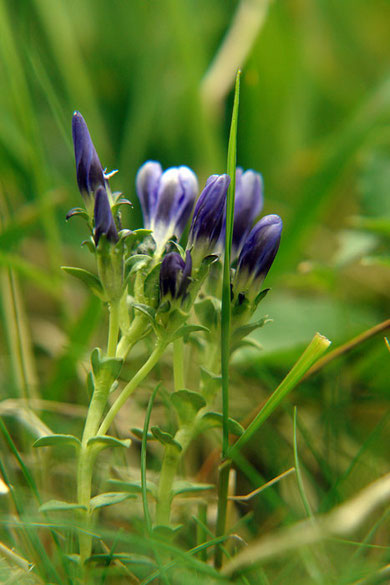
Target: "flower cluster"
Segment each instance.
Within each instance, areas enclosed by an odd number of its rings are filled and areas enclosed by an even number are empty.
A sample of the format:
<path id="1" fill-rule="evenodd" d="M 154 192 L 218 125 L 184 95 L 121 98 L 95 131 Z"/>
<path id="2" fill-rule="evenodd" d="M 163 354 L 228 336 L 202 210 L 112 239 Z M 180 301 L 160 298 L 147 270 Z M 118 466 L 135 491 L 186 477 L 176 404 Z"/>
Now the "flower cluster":
<path id="1" fill-rule="evenodd" d="M 172 306 L 191 295 L 193 303 L 200 290 L 210 265 L 223 256 L 225 242 L 226 200 L 230 177 L 225 174 L 209 176 L 198 198 L 198 180 L 193 171 L 185 166 L 173 167 L 164 171 L 158 162 L 148 161 L 139 169 L 136 179 L 136 190 L 141 206 L 145 229 L 134 232 L 127 230 L 119 231 L 120 225 L 117 209 L 118 203 L 112 196 L 107 179 L 92 141 L 86 124 L 80 113 L 75 112 L 72 124 L 78 186 L 85 201 L 96 249 L 100 248 L 100 241 L 116 246 L 123 236 L 132 242 L 123 248 L 123 264 L 127 267 L 126 281 L 131 285 L 133 281 L 136 289 L 128 291 L 137 299 L 155 307 L 168 297 Z M 232 272 L 232 298 L 241 305 L 244 299 L 250 309 L 249 314 L 253 313 L 260 288 L 274 260 L 279 246 L 282 229 L 282 221 L 278 215 L 267 215 L 253 225 L 263 206 L 263 181 L 261 175 L 255 171 L 238 168 L 236 172 L 234 219 L 231 259 L 233 263 Z M 185 250 L 179 245 L 192 213 Z M 140 281 L 138 272 L 148 284 L 147 291 Z M 102 282 L 106 289 L 112 288 L 112 283 Z M 153 242 L 153 246 L 146 246 L 147 238 Z M 152 272 L 154 280 L 148 277 Z"/>

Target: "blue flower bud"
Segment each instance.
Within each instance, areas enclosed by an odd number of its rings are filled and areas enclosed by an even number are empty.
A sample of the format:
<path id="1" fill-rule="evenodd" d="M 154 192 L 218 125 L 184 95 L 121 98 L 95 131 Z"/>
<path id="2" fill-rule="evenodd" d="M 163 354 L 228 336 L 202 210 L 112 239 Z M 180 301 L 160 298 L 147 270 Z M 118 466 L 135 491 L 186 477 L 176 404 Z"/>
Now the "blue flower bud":
<path id="1" fill-rule="evenodd" d="M 174 252 L 167 254 L 162 261 L 160 272 L 160 290 L 162 298 L 169 295 L 174 299 L 185 297 L 188 286 L 191 280 L 192 263 L 190 251 L 186 251 L 186 260 L 184 261 L 178 253 Z"/>
<path id="2" fill-rule="evenodd" d="M 236 175 L 236 191 L 235 198 L 234 221 L 232 248 L 232 257 L 236 256 L 240 251 L 245 240 L 250 231 L 254 221 L 259 214 L 263 206 L 263 181 L 261 175 L 252 170 L 248 170 L 244 172 L 241 168 L 237 168 Z"/>
<path id="3" fill-rule="evenodd" d="M 277 215 L 267 215 L 260 220 L 253 228 L 246 239 L 239 255 L 236 273 L 233 288 L 235 294 L 247 294 L 251 288 L 255 288 L 254 293 L 256 295 L 273 262 L 279 247 L 282 229 L 282 219 Z"/>
<path id="4" fill-rule="evenodd" d="M 197 261 L 198 260 L 213 252 L 221 232 L 223 221 L 225 208 L 227 191 L 230 181 L 230 177 L 225 174 L 220 175 L 213 175 L 209 177 L 203 190 L 196 204 L 189 235 L 188 244 L 189 249 L 193 246 Z"/>
<path id="5" fill-rule="evenodd" d="M 263 181 L 261 175 L 252 170 L 243 171 L 239 166 L 236 170 L 235 195 L 234 218 L 231 259 L 234 260 L 240 252 L 245 239 L 251 230 L 254 220 L 259 214 L 263 206 Z M 223 252 L 225 244 L 225 233 L 226 221 L 225 219 L 216 248 L 218 252 Z"/>
<path id="6" fill-rule="evenodd" d="M 99 186 L 105 187 L 105 182 L 103 169 L 89 133 L 87 125 L 82 115 L 76 111 L 73 116 L 72 121 L 72 133 L 74 146 L 76 165 L 77 181 L 80 192 L 87 203 Z"/>
<path id="7" fill-rule="evenodd" d="M 191 213 L 198 191 L 198 183 L 195 174 L 186 166 L 168 168 L 164 173 L 160 164 L 149 160 L 138 170 L 136 181 L 137 194 L 141 204 L 144 220 L 144 227 L 153 230 L 153 236 L 159 248 L 170 238 L 174 236 L 180 239 Z"/>
<path id="8" fill-rule="evenodd" d="M 116 243 L 119 239 L 113 216 L 111 210 L 106 190 L 100 186 L 97 190 L 95 195 L 94 214 L 95 227 L 94 236 L 96 246 L 98 245 L 101 235 L 105 235 L 109 242 Z"/>

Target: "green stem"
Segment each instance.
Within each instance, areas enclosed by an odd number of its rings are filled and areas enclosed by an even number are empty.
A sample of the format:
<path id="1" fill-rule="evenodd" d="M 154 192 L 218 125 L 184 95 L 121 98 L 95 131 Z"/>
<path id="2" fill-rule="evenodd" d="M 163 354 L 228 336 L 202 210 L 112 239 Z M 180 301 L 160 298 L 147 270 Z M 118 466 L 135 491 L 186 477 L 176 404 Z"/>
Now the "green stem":
<path id="1" fill-rule="evenodd" d="M 111 407 L 100 426 L 97 433 L 99 435 L 104 435 L 108 430 L 116 415 L 137 387 L 157 363 L 166 348 L 167 342 L 160 342 L 155 348 L 150 357 L 124 388 L 119 396 Z"/>
<path id="2" fill-rule="evenodd" d="M 184 342 L 182 337 L 176 338 L 173 343 L 173 361 L 174 383 L 175 391 L 185 388 L 184 371 Z"/>
<path id="3" fill-rule="evenodd" d="M 179 462 L 181 457 L 187 448 L 191 440 L 195 426 L 195 424 L 181 427 L 175 435 L 175 440 L 182 448 L 180 451 L 175 445 L 168 445 L 166 446 L 160 475 L 156 511 L 156 521 L 157 525 L 169 525 L 172 499 L 173 499 L 173 493 L 172 488 Z"/>
<path id="4" fill-rule="evenodd" d="M 216 537 L 220 537 L 225 534 L 227 510 L 227 502 L 229 482 L 229 477 L 231 466 L 231 460 L 224 460 L 219 468 L 218 489 L 218 510 L 217 514 Z M 220 569 L 222 565 L 223 551 L 221 546 L 217 545 L 215 550 L 214 565 L 216 569 Z"/>
<path id="5" fill-rule="evenodd" d="M 91 521 L 91 516 L 89 506 L 91 495 L 91 490 L 93 466 L 93 460 L 91 456 L 90 449 L 86 447 L 82 447 L 80 450 L 78 463 L 77 476 L 77 489 L 78 503 L 86 507 L 86 510 L 81 511 L 81 519 L 87 532 Z M 86 559 L 91 555 L 92 545 L 92 539 L 89 533 L 83 531 L 79 531 L 79 548 L 81 564 L 83 565 Z"/>
<path id="6" fill-rule="evenodd" d="M 107 349 L 107 357 L 115 357 L 118 339 L 119 331 L 119 310 L 120 306 L 118 301 L 114 301 L 110 303 L 110 310 L 109 331 Z"/>
<path id="7" fill-rule="evenodd" d="M 120 358 L 125 359 L 129 352 L 139 339 L 141 339 L 147 327 L 147 319 L 143 316 L 136 316 L 127 332 L 124 332 L 121 338 L 117 347 L 116 356 Z"/>
<path id="8" fill-rule="evenodd" d="M 91 495 L 93 469 L 95 458 L 95 454 L 88 446 L 89 439 L 95 436 L 106 407 L 109 391 L 113 381 L 111 374 L 103 369 L 98 375 L 95 381 L 95 387 L 88 410 L 82 438 L 82 445 L 79 453 L 77 473 L 77 491 L 78 503 L 87 508 L 81 513 L 87 529 L 91 522 L 91 513 L 89 507 Z M 109 330 L 107 348 L 107 356 L 111 357 L 115 356 L 119 330 L 119 302 L 112 302 L 110 305 Z M 79 537 L 79 541 L 80 555 L 82 563 L 90 556 L 92 547 L 92 540 L 90 535 L 86 533 L 80 532 Z"/>
<path id="9" fill-rule="evenodd" d="M 180 457 L 180 452 L 177 447 L 170 445 L 166 445 L 160 476 L 156 512 L 156 521 L 157 525 L 169 525 L 171 504 L 173 498 L 172 487 Z"/>

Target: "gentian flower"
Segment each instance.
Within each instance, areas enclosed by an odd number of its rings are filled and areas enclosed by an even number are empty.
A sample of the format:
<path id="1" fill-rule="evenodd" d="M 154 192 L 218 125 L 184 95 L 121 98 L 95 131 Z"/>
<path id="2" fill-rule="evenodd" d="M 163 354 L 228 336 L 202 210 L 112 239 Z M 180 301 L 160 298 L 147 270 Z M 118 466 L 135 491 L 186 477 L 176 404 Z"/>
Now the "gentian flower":
<path id="1" fill-rule="evenodd" d="M 80 192 L 86 202 L 87 208 L 91 206 L 92 198 L 94 194 L 99 186 L 105 187 L 105 181 L 103 169 L 89 133 L 87 125 L 82 115 L 76 111 L 73 116 L 72 121 L 72 132 L 75 154 L 77 181 Z"/>
<path id="2" fill-rule="evenodd" d="M 213 175 L 209 177 L 203 190 L 196 204 L 190 230 L 188 242 L 188 248 L 193 248 L 197 263 L 209 254 L 213 252 L 220 235 L 222 227 L 224 214 L 227 190 L 230 182 L 230 177 L 225 174 L 220 175 Z"/>
<path id="3" fill-rule="evenodd" d="M 160 249 L 171 237 L 176 236 L 179 240 L 191 213 L 198 191 L 198 184 L 196 176 L 187 166 L 169 168 L 164 173 L 161 166 L 158 162 L 148 161 L 137 172 L 136 183 L 137 194 L 140 201 L 144 219 L 144 227 L 153 230 L 153 237 Z"/>
<path id="4" fill-rule="evenodd" d="M 234 294 L 245 294 L 249 293 L 253 290 L 255 297 L 258 291 L 267 274 L 273 262 L 279 247 L 282 229 L 282 219 L 277 215 L 267 215 L 257 222 L 246 239 L 238 258 L 237 268 L 233 286 Z"/>
<path id="5" fill-rule="evenodd" d="M 115 223 L 106 191 L 104 187 L 99 186 L 95 194 L 94 215 L 95 226 L 94 235 L 95 244 L 98 245 L 101 236 L 104 234 L 109 242 L 116 243 L 119 238 Z"/>
<path id="6" fill-rule="evenodd" d="M 162 262 L 160 272 L 160 287 L 161 297 L 170 296 L 174 299 L 180 298 L 184 298 L 186 294 L 188 286 L 191 280 L 192 261 L 190 252 L 187 249 L 186 254 L 186 260 L 184 261 L 180 254 L 173 252 L 166 255 Z"/>
<path id="7" fill-rule="evenodd" d="M 232 244 L 232 260 L 238 255 L 246 238 L 250 231 L 254 221 L 259 214 L 263 206 L 263 181 L 260 174 L 252 170 L 248 170 L 243 172 L 242 168 L 237 168 L 236 173 L 235 195 L 234 218 L 234 222 Z M 225 235 L 225 230 L 223 230 L 223 238 Z"/>

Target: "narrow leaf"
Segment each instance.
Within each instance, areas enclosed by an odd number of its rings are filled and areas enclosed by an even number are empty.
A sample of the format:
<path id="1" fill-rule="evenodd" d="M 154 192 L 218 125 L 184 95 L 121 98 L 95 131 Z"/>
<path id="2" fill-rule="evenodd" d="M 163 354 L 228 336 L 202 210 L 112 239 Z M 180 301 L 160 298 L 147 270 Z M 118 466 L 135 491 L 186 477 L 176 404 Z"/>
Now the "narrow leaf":
<path id="1" fill-rule="evenodd" d="M 33 443 L 33 447 L 59 446 L 70 445 L 79 448 L 81 444 L 80 440 L 76 437 L 72 435 L 60 434 L 55 434 L 53 435 L 49 435 L 41 437 Z"/>
<path id="2" fill-rule="evenodd" d="M 94 497 L 90 500 L 90 506 L 93 511 L 100 508 L 117 504 L 122 502 L 130 498 L 134 497 L 136 496 L 126 492 L 109 492 L 101 494 Z"/>
<path id="3" fill-rule="evenodd" d="M 114 447 L 118 446 L 128 448 L 131 444 L 131 440 L 127 439 L 121 440 L 111 436 L 102 435 L 104 436 L 96 436 L 89 439 L 87 443 L 88 446 L 97 445 L 103 448 Z"/>
<path id="4" fill-rule="evenodd" d="M 314 337 L 309 345 L 290 371 L 264 405 L 239 439 L 229 450 L 229 457 L 234 458 L 234 454 L 238 452 L 249 440 L 269 417 L 289 392 L 294 389 L 309 369 L 320 357 L 327 349 L 331 342 L 325 337 L 317 333 Z"/>
<path id="5" fill-rule="evenodd" d="M 104 293 L 102 285 L 98 277 L 92 273 L 84 269 L 75 267 L 62 266 L 61 269 L 70 275 L 78 279 L 84 283 L 91 291 L 95 295 L 104 300 Z"/>
<path id="6" fill-rule="evenodd" d="M 43 504 L 39 508 L 41 512 L 63 511 L 82 510 L 87 510 L 86 506 L 79 504 L 56 500 L 51 500 Z"/>

